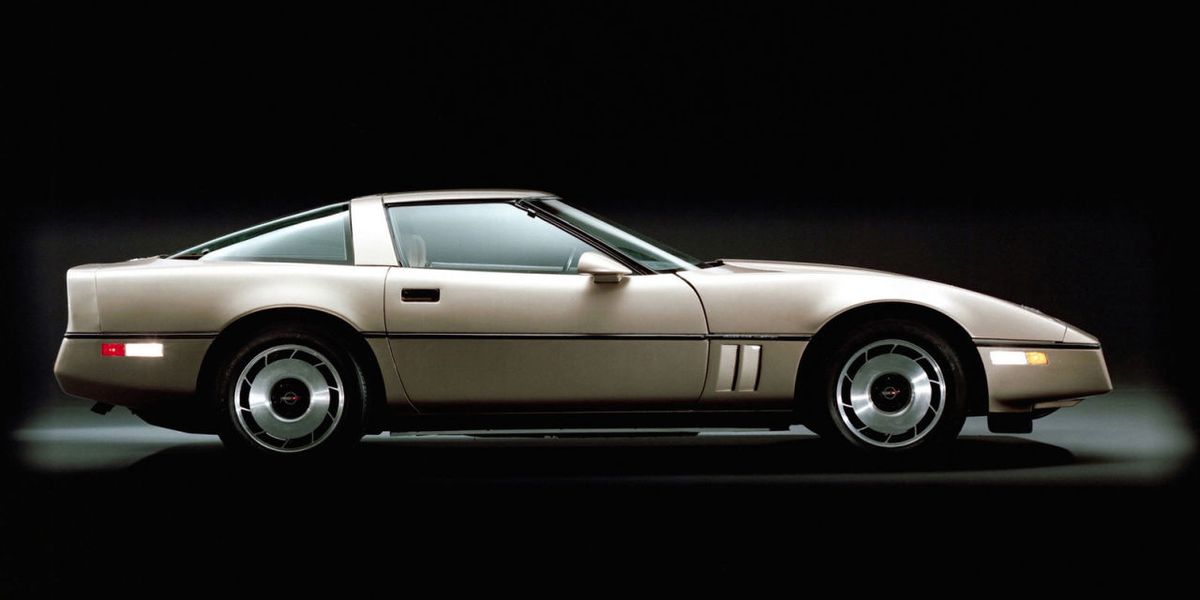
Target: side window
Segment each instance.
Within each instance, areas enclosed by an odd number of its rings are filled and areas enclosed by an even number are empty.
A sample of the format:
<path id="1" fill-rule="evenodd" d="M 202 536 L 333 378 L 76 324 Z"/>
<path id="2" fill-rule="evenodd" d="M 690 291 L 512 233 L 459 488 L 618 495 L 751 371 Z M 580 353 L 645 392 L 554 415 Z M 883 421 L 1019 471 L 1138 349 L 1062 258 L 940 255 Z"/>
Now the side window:
<path id="1" fill-rule="evenodd" d="M 316 211 L 270 223 L 228 236 L 195 248 L 196 259 L 209 261 L 251 261 L 352 264 L 352 258 L 349 212 L 344 206 L 336 209 Z"/>
<path id="2" fill-rule="evenodd" d="M 594 248 L 542 219 L 529 216 L 527 212 L 508 203 L 483 203 L 475 204 L 447 203 L 449 204 L 395 205 L 387 209 L 402 265 L 409 267 L 445 269 L 539 273 L 577 273 L 579 255 Z"/>

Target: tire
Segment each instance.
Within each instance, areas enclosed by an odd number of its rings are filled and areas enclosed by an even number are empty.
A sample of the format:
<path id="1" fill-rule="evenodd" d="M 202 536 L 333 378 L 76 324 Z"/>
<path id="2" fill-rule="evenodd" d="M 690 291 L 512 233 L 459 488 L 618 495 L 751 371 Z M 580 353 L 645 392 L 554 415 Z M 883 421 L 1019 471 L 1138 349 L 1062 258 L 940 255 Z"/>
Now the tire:
<path id="1" fill-rule="evenodd" d="M 824 438 L 842 447 L 874 455 L 910 455 L 943 447 L 958 436 L 967 414 L 967 389 L 963 364 L 946 339 L 931 328 L 917 322 L 897 319 L 887 319 L 868 323 L 851 331 L 825 355 L 811 390 L 818 395 L 820 405 L 815 411 L 814 429 Z"/>
<path id="2" fill-rule="evenodd" d="M 233 352 L 218 371 L 216 385 L 219 435 L 226 447 L 238 452 L 264 456 L 324 455 L 345 449 L 363 437 L 367 385 L 363 370 L 343 343 L 329 336 L 302 326 L 277 326 L 259 332 Z"/>

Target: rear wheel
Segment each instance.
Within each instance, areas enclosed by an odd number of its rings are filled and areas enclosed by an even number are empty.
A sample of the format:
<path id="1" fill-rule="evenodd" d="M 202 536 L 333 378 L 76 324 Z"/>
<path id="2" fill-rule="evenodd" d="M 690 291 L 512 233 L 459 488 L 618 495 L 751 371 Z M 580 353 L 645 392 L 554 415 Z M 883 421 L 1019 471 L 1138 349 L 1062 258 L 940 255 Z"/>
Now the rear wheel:
<path id="1" fill-rule="evenodd" d="M 818 432 L 835 442 L 875 454 L 905 454 L 936 447 L 955 438 L 962 428 L 966 412 L 966 388 L 962 364 L 948 342 L 934 330 L 916 322 L 889 319 L 869 323 L 853 331 L 825 357 L 819 386 L 813 386 L 824 406 L 816 414 Z"/>
<path id="2" fill-rule="evenodd" d="M 322 453 L 345 447 L 360 438 L 363 430 L 363 391 L 366 387 L 362 372 L 350 352 L 335 340 L 305 329 L 281 327 L 262 332 L 236 351 L 219 374 L 217 389 L 222 441 L 232 449 L 267 455 L 290 455 Z"/>

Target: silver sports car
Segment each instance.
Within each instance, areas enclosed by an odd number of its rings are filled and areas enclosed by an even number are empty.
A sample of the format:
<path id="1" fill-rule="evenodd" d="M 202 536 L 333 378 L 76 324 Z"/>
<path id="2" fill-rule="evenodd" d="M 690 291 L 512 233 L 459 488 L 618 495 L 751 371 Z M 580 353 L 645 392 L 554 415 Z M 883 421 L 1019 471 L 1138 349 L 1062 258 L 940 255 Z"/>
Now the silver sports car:
<path id="1" fill-rule="evenodd" d="M 300 455 L 342 449 L 367 433 L 430 431 L 756 428 L 781 430 L 800 423 L 846 448 L 883 455 L 932 449 L 956 437 L 967 416 L 987 416 L 992 432 L 1029 432 L 1034 418 L 1112 388 L 1098 339 L 1033 309 L 951 286 L 889 273 L 828 265 L 729 259 L 700 261 L 538 191 L 470 189 L 368 196 L 276 220 L 169 255 L 71 268 L 67 273 L 69 319 L 54 371 L 65 393 L 96 401 L 99 413 L 122 404 L 152 424 L 193 432 L 217 433 L 229 447 L 258 453 Z"/>

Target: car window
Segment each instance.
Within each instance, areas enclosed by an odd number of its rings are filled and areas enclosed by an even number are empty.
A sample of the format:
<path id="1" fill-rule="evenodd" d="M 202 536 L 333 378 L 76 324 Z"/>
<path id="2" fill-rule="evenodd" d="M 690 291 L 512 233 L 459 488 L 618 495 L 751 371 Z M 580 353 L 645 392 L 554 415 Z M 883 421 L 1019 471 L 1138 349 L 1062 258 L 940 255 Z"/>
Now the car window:
<path id="1" fill-rule="evenodd" d="M 568 205 L 556 199 L 543 199 L 536 201 L 537 206 L 558 218 L 583 231 L 593 238 L 598 240 L 651 270 L 659 272 L 670 272 L 695 269 L 708 261 L 701 261 L 626 228 Z"/>
<path id="2" fill-rule="evenodd" d="M 579 255 L 594 248 L 559 228 L 509 203 L 444 203 L 446 204 L 394 205 L 388 208 L 389 218 L 402 265 L 409 267 L 445 269 L 569 274 L 577 273 Z"/>
<path id="3" fill-rule="evenodd" d="M 177 254 L 175 258 L 189 258 L 207 261 L 254 261 L 351 264 L 352 258 L 349 212 L 344 205 L 309 212 L 271 222 L 214 240 Z"/>

